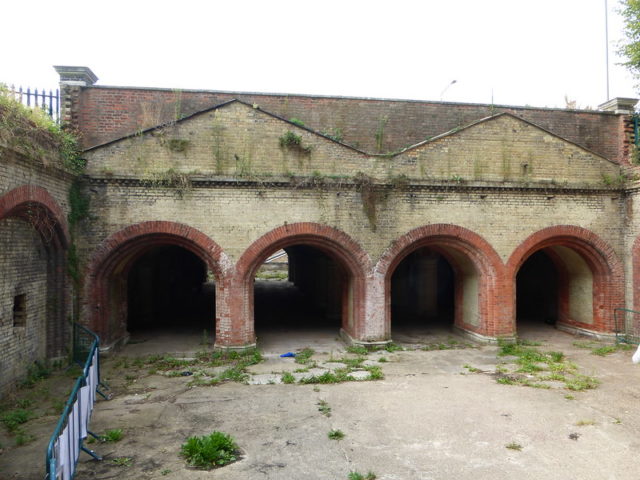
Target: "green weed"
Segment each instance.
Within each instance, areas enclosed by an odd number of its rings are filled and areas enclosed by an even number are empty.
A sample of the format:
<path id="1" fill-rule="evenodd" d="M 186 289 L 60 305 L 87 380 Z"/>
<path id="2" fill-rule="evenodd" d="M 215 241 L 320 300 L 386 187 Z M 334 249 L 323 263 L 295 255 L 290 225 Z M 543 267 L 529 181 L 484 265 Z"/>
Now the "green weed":
<path id="1" fill-rule="evenodd" d="M 128 467 L 132 466 L 133 460 L 131 457 L 117 457 L 113 459 L 112 458 L 111 463 L 114 465 L 121 467 Z"/>
<path id="2" fill-rule="evenodd" d="M 117 442 L 121 440 L 123 436 L 123 432 L 122 429 L 114 429 L 106 431 L 104 435 L 100 436 L 100 438 L 103 442 L 107 442 L 112 443 Z"/>
<path id="3" fill-rule="evenodd" d="M 376 474 L 370 471 L 366 474 L 362 474 L 356 471 L 353 471 L 348 474 L 348 480 L 376 480 L 377 477 Z"/>
<path id="4" fill-rule="evenodd" d="M 33 414 L 30 410 L 24 409 L 15 409 L 3 415 L 1 419 L 0 419 L 5 426 L 9 432 L 16 432 L 19 428 L 19 426 L 25 423 L 32 418 Z"/>
<path id="5" fill-rule="evenodd" d="M 295 362 L 301 364 L 308 364 L 315 352 L 313 349 L 306 347 L 308 348 L 305 348 L 299 352 L 297 352 L 295 358 Z"/>
<path id="6" fill-rule="evenodd" d="M 521 451 L 523 447 L 519 443 L 513 442 L 511 442 L 507 444 L 504 446 L 508 449 L 517 451 Z"/>
<path id="7" fill-rule="evenodd" d="M 208 436 L 194 437 L 188 438 L 181 448 L 181 454 L 191 466 L 204 469 L 209 469 L 222 466 L 236 461 L 239 454 L 239 448 L 231 436 L 221 432 L 215 431 Z"/>
<path id="8" fill-rule="evenodd" d="M 345 435 L 341 430 L 337 429 L 333 429 L 328 432 L 328 438 L 332 440 L 342 440 L 345 436 Z"/>
<path id="9" fill-rule="evenodd" d="M 281 377 L 282 384 L 283 383 L 287 384 L 291 384 L 295 383 L 295 378 L 292 373 L 288 372 L 285 372 Z"/>
<path id="10" fill-rule="evenodd" d="M 331 415 L 331 408 L 328 403 L 324 400 L 320 400 L 317 402 L 318 410 L 325 416 L 330 417 Z"/>

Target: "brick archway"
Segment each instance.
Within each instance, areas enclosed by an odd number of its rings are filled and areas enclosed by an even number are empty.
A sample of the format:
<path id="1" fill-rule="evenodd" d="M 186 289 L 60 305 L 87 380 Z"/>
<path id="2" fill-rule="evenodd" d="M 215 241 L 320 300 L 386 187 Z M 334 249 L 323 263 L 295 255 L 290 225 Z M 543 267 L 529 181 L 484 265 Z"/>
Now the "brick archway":
<path id="1" fill-rule="evenodd" d="M 99 245 L 94 253 L 87 269 L 87 277 L 84 306 L 90 327 L 100 334 L 107 346 L 119 340 L 126 334 L 126 284 L 123 280 L 136 259 L 153 247 L 169 245 L 182 247 L 199 257 L 214 274 L 216 286 L 216 304 L 221 307 L 216 309 L 216 324 L 227 322 L 228 308 L 225 308 L 226 292 L 230 262 L 220 246 L 203 233 L 187 225 L 168 221 L 150 221 L 131 225 L 113 234 Z"/>
<path id="2" fill-rule="evenodd" d="M 570 326 L 598 332 L 614 332 L 613 309 L 624 305 L 624 273 L 622 265 L 612 247 L 594 233 L 582 227 L 566 225 L 560 225 L 543 229 L 531 235 L 520 244 L 511 255 L 506 265 L 505 288 L 511 299 L 512 310 L 511 317 L 515 325 L 515 312 L 516 292 L 515 287 L 516 275 L 525 261 L 536 251 L 558 247 L 565 247 L 577 253 L 590 269 L 593 279 L 593 323 L 578 322 L 568 318 L 563 319 L 562 323 Z M 560 292 L 560 305 L 566 305 L 568 301 L 568 290 L 565 285 Z M 561 261 L 561 257 L 556 254 L 552 257 L 556 263 Z"/>
<path id="3" fill-rule="evenodd" d="M 396 268 L 405 257 L 420 248 L 429 247 L 444 256 L 451 265 L 458 279 L 463 269 L 463 263 L 467 263 L 467 270 L 471 267 L 477 272 L 477 305 L 478 323 L 474 325 L 464 320 L 459 304 L 461 300 L 462 290 L 457 279 L 456 283 L 454 324 L 459 328 L 484 336 L 493 337 L 511 334 L 509 326 L 501 322 L 503 301 L 499 290 L 503 269 L 503 263 L 491 245 L 476 233 L 459 226 L 448 224 L 434 224 L 416 228 L 396 240 L 384 253 L 375 268 L 375 273 L 384 279 L 384 321 L 386 334 L 390 336 L 391 326 L 391 278 Z"/>
<path id="4" fill-rule="evenodd" d="M 15 218 L 22 220 L 30 225 L 37 231 L 47 254 L 46 291 L 45 319 L 46 325 L 46 354 L 49 358 L 65 354 L 69 339 L 69 330 L 67 321 L 68 311 L 67 272 L 66 253 L 70 240 L 65 214 L 57 202 L 45 188 L 33 185 L 24 185 L 13 189 L 0 196 L 0 220 Z"/>
<path id="5" fill-rule="evenodd" d="M 364 335 L 365 274 L 370 271 L 371 263 L 369 256 L 354 240 L 345 233 L 329 226 L 308 222 L 302 223 L 286 224 L 267 233 L 251 244 L 245 251 L 237 262 L 231 315 L 235 323 L 233 331 L 242 333 L 242 338 L 237 337 L 229 338 L 231 345 L 255 343 L 253 287 L 253 279 L 256 272 L 271 252 L 294 245 L 307 245 L 318 249 L 334 260 L 345 272 L 348 286 L 343 293 L 343 313 L 342 330 L 353 339 L 360 340 Z M 220 332 L 220 338 L 225 338 L 225 332 Z"/>
<path id="6" fill-rule="evenodd" d="M 42 187 L 31 185 L 22 185 L 0 196 L 0 219 L 11 217 L 21 218 L 33 225 L 44 238 L 52 240 L 57 247 L 65 249 L 69 246 L 69 233 L 65 215 L 62 209 L 48 191 Z"/>

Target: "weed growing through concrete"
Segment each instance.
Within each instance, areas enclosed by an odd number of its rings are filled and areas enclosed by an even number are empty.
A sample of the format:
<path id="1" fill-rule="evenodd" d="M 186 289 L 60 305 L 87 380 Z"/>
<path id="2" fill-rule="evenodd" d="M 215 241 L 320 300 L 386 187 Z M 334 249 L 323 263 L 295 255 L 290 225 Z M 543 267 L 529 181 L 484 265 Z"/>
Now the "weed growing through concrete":
<path id="1" fill-rule="evenodd" d="M 519 340 L 514 343 L 499 342 L 499 348 L 498 356 L 505 357 L 515 357 L 511 362 L 516 367 L 510 371 L 504 363 L 496 371 L 496 382 L 503 384 L 528 386 L 536 388 L 552 388 L 549 384 L 543 382 L 562 382 L 567 389 L 577 391 L 596 388 L 600 382 L 595 378 L 577 373 L 578 367 L 574 364 L 566 360 L 564 353 L 555 351 L 544 352 L 537 350 L 538 343 Z"/>
<path id="2" fill-rule="evenodd" d="M 470 373 L 479 373 L 483 372 L 479 369 L 468 364 L 464 364 L 463 367 L 463 368 L 467 369 Z"/>
<path id="3" fill-rule="evenodd" d="M 189 465 L 199 468 L 208 469 L 223 466 L 236 461 L 239 455 L 239 448 L 231 436 L 222 432 L 214 431 L 209 436 L 193 437 L 189 437 L 186 442 L 181 446 L 181 454 L 187 461 Z"/>
<path id="4" fill-rule="evenodd" d="M 282 384 L 283 383 L 288 384 L 292 384 L 296 382 L 295 378 L 291 372 L 285 372 L 281 377 Z"/>
<path id="5" fill-rule="evenodd" d="M 504 446 L 508 449 L 517 451 L 521 451 L 523 447 L 519 443 L 513 442 L 511 442 L 507 444 Z"/>
<path id="6" fill-rule="evenodd" d="M 248 378 L 246 371 L 247 367 L 262 362 L 262 357 L 258 349 L 251 349 L 241 352 L 230 351 L 198 352 L 194 358 L 177 358 L 167 355 L 154 355 L 132 359 L 124 357 L 119 359 L 114 363 L 113 368 L 124 369 L 136 368 L 135 372 L 123 375 L 119 374 L 119 378 L 129 379 L 130 382 L 140 377 L 145 369 L 148 375 L 159 374 L 170 377 L 192 376 L 189 386 L 213 386 L 225 381 L 245 382 Z M 208 367 L 220 367 L 228 366 L 222 373 L 210 374 L 206 371 Z"/>
<path id="7" fill-rule="evenodd" d="M 328 438 L 332 440 L 342 440 L 345 436 L 345 435 L 341 430 L 337 429 L 333 429 L 328 432 Z"/>
<path id="8" fill-rule="evenodd" d="M 331 408 L 328 403 L 324 400 L 320 399 L 317 403 L 318 409 L 324 416 L 330 417 L 331 415 Z"/>
<path id="9" fill-rule="evenodd" d="M 580 420 L 574 424 L 577 426 L 591 426 L 596 424 L 596 422 L 594 420 L 590 419 L 582 419 L 584 420 Z"/>
<path id="10" fill-rule="evenodd" d="M 366 474 L 362 474 L 356 471 L 353 471 L 348 474 L 348 480 L 376 480 L 377 477 L 376 474 L 370 471 Z"/>
<path id="11" fill-rule="evenodd" d="M 123 437 L 123 433 L 122 429 L 114 429 L 106 431 L 104 435 L 100 436 L 100 438 L 103 442 L 107 442 L 111 443 L 120 441 Z"/>
<path id="12" fill-rule="evenodd" d="M 315 352 L 313 349 L 306 347 L 308 348 L 305 348 L 299 352 L 297 352 L 295 358 L 295 362 L 301 364 L 306 364 L 310 363 L 311 359 Z"/>
<path id="13" fill-rule="evenodd" d="M 112 458 L 111 463 L 114 465 L 121 467 L 128 467 L 132 466 L 134 460 L 130 457 L 117 457 L 113 459 Z"/>

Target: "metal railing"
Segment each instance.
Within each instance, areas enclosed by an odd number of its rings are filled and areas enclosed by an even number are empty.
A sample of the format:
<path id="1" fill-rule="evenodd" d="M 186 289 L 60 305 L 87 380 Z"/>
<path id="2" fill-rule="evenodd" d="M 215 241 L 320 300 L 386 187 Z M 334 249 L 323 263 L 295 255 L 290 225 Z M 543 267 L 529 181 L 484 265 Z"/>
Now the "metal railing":
<path id="1" fill-rule="evenodd" d="M 78 459 L 82 450 L 98 460 L 102 459 L 96 453 L 86 448 L 83 444 L 88 435 L 100 439 L 88 429 L 89 422 L 97 393 L 108 398 L 98 387 L 105 386 L 100 382 L 99 361 L 99 339 L 97 335 L 79 324 L 73 324 L 74 334 L 73 359 L 83 367 L 83 371 L 76 381 L 59 421 L 49 442 L 46 454 L 46 473 L 45 480 L 70 480 L 74 478 Z M 83 361 L 79 357 L 85 353 Z"/>
<path id="2" fill-rule="evenodd" d="M 616 308 L 614 311 L 614 317 L 616 340 L 618 342 L 636 344 L 640 343 L 640 312 L 628 309 L 620 308 Z"/>
<path id="3" fill-rule="evenodd" d="M 52 118 L 56 122 L 60 122 L 60 94 L 58 89 L 55 90 L 49 89 L 48 94 L 46 89 L 37 90 L 37 88 L 32 90 L 29 86 L 25 89 L 21 86 L 16 88 L 14 85 L 8 86 L 8 92 L 19 102 L 29 107 L 40 108 Z"/>

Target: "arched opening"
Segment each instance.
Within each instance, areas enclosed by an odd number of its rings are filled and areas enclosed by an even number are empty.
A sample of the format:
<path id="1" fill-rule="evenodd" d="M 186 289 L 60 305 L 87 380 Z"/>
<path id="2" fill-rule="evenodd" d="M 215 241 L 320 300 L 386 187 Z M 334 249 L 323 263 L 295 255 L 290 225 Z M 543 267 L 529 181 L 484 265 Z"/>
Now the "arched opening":
<path id="1" fill-rule="evenodd" d="M 201 333 L 206 337 L 214 335 L 212 321 L 215 316 L 215 285 L 205 263 L 198 256 L 182 247 L 171 245 L 152 247 L 133 262 L 129 270 L 127 280 L 127 326 L 130 333 L 135 334 L 141 333 L 146 335 L 155 330 L 164 329 L 172 331 L 192 332 Z"/>
<path id="2" fill-rule="evenodd" d="M 96 249 L 96 254 L 89 265 L 84 308 L 93 330 L 99 333 L 105 347 L 116 345 L 127 338 L 130 331 L 145 336 L 136 340 L 145 341 L 159 333 L 159 328 L 172 329 L 162 334 L 168 341 L 175 340 L 170 348 L 179 348 L 190 343 L 195 349 L 205 339 L 213 343 L 216 330 L 215 300 L 223 296 L 221 264 L 230 264 L 219 246 L 204 234 L 186 225 L 172 222 L 152 221 L 132 225 L 113 234 Z M 228 311 L 222 309 L 218 322 L 228 322 Z M 183 339 L 175 339 L 175 331 L 183 334 Z M 189 351 L 183 348 L 174 351 Z"/>
<path id="3" fill-rule="evenodd" d="M 516 276 L 516 315 L 518 328 L 527 323 L 532 324 L 544 324 L 553 325 L 558 321 L 559 313 L 559 287 L 560 281 L 558 268 L 548 253 L 543 250 L 539 250 L 531 255 L 523 264 Z"/>
<path id="4" fill-rule="evenodd" d="M 433 340 L 435 336 L 449 333 L 454 325 L 463 328 L 479 328 L 481 323 L 480 285 L 481 279 L 478 269 L 465 252 L 430 240 L 425 246 L 420 246 L 409 253 L 399 262 L 391 277 L 391 335 L 395 340 L 408 342 Z"/>
<path id="5" fill-rule="evenodd" d="M 349 317 L 351 308 L 351 296 L 348 292 L 350 283 L 348 274 L 343 265 L 333 256 L 320 248 L 304 244 L 293 244 L 271 253 L 254 276 L 254 325 L 259 344 L 263 345 L 285 341 L 289 336 L 294 344 L 313 344 L 333 342 L 343 324 L 343 314 Z"/>
<path id="6" fill-rule="evenodd" d="M 454 320 L 454 307 L 455 275 L 450 263 L 443 255 L 432 249 L 425 247 L 416 250 L 405 257 L 394 271 L 391 281 L 391 313 L 393 321 L 392 328 L 396 332 L 402 329 L 423 329 L 429 327 L 450 327 Z"/>
<path id="7" fill-rule="evenodd" d="M 243 334 L 226 343 L 236 342 L 250 345 L 256 342 L 255 328 L 257 323 L 260 329 L 265 322 L 254 315 L 256 304 L 254 292 L 256 274 L 270 256 L 282 248 L 287 252 L 288 260 L 287 280 L 309 299 L 305 307 L 313 307 L 319 322 L 326 326 L 322 337 L 335 344 L 339 333 L 356 341 L 369 341 L 364 320 L 365 272 L 370 270 L 370 259 L 365 251 L 345 233 L 325 225 L 304 222 L 284 225 L 266 233 L 248 247 L 237 262 L 234 279 L 231 288 L 236 301 L 230 302 L 231 316 L 234 320 L 233 327 Z M 303 345 L 304 339 L 300 336 L 305 322 L 298 320 L 287 344 L 278 344 L 278 348 L 295 348 Z M 219 336 L 224 340 L 229 328 L 219 330 Z M 264 346 L 267 338 L 263 335 L 256 340 Z"/>
<path id="8" fill-rule="evenodd" d="M 591 332 L 610 332 L 614 331 L 613 309 L 624 304 L 622 266 L 610 246 L 590 231 L 576 226 L 557 226 L 544 229 L 531 235 L 515 250 L 506 265 L 514 288 L 515 327 L 519 334 L 529 326 L 538 326 L 555 319 L 557 328 Z"/>
<path id="9" fill-rule="evenodd" d="M 393 314 L 402 315 L 402 309 L 397 300 L 404 294 L 400 290 L 403 286 L 402 278 L 409 270 L 408 281 L 420 286 L 415 293 L 413 310 L 420 312 L 420 305 L 436 304 L 438 314 L 444 321 L 445 326 L 464 331 L 473 336 L 494 337 L 510 333 L 511 326 L 499 318 L 503 301 L 499 287 L 503 272 L 503 265 L 498 255 L 488 242 L 474 232 L 459 226 L 447 224 L 433 224 L 416 228 L 394 241 L 381 257 L 374 270 L 384 278 L 385 306 L 385 332 L 388 337 L 397 338 L 400 322 L 396 323 Z M 432 297 L 424 299 L 425 292 Z M 431 327 L 427 327 L 427 335 Z"/>

